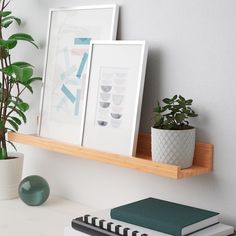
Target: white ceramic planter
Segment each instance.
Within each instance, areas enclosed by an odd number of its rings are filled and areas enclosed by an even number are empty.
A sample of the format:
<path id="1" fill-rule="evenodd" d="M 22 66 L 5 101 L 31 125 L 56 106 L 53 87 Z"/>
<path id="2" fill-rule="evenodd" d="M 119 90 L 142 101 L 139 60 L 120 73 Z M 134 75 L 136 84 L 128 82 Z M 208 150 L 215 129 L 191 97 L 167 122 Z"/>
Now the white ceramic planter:
<path id="1" fill-rule="evenodd" d="M 19 153 L 8 153 L 9 156 L 16 157 L 15 159 L 0 160 L 0 200 L 10 199 L 17 198 L 18 196 L 18 187 L 22 177 L 23 159 L 23 154 Z"/>
<path id="2" fill-rule="evenodd" d="M 195 145 L 195 132 L 196 134 L 195 128 L 191 129 L 183 130 L 168 130 L 158 129 L 151 127 L 152 149 L 152 160 L 156 162 L 169 164 L 173 164 L 181 167 L 182 168 L 187 168 L 191 166 L 193 161 Z"/>

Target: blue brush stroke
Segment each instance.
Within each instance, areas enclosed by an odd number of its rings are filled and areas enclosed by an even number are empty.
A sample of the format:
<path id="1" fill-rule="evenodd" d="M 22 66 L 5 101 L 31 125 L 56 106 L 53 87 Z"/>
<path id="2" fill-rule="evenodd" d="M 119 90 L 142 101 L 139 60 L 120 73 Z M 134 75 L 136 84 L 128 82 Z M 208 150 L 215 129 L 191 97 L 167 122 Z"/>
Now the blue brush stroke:
<path id="1" fill-rule="evenodd" d="M 61 90 L 72 103 L 75 103 L 76 98 L 75 97 L 65 85 L 63 84 L 62 88 L 61 89 Z"/>
<path id="2" fill-rule="evenodd" d="M 76 75 L 78 78 L 79 79 L 80 79 L 84 68 L 87 60 L 88 58 L 88 54 L 86 51 L 83 55 L 80 65 L 78 71 Z"/>
<path id="3" fill-rule="evenodd" d="M 77 45 L 89 45 L 91 40 L 91 38 L 75 38 L 74 40 L 74 44 Z"/>
<path id="4" fill-rule="evenodd" d="M 77 90 L 76 97 L 75 110 L 74 115 L 77 116 L 79 115 L 79 110 L 80 100 L 80 96 L 81 92 L 78 88 Z"/>

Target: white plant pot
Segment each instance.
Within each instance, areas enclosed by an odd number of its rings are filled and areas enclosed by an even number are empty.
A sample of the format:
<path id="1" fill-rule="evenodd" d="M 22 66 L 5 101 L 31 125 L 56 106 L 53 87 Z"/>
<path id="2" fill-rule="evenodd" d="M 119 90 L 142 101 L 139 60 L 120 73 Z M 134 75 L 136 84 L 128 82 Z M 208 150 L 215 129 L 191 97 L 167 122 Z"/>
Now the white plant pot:
<path id="1" fill-rule="evenodd" d="M 8 156 L 13 157 L 17 157 L 12 159 L 0 160 L 0 200 L 12 199 L 18 197 L 18 187 L 22 177 L 23 161 L 23 154 L 19 153 L 8 153 Z"/>
<path id="2" fill-rule="evenodd" d="M 152 127 L 151 130 L 152 153 L 152 160 L 156 162 L 169 164 L 173 164 L 181 167 L 182 168 L 187 168 L 191 166 L 193 161 L 195 146 L 195 135 L 196 131 L 195 128 L 184 130 L 169 130 L 157 129 Z"/>

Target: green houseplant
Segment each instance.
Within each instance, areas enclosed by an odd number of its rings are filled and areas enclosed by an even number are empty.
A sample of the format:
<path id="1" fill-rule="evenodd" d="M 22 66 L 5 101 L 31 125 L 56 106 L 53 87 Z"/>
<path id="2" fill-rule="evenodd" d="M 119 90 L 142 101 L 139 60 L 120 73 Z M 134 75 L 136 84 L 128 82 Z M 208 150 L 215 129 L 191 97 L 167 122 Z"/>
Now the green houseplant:
<path id="1" fill-rule="evenodd" d="M 166 98 L 162 100 L 163 105 L 158 102 L 154 109 L 154 124 L 151 130 L 152 136 L 152 156 L 153 160 L 162 163 L 166 163 L 178 165 L 182 168 L 186 168 L 191 166 L 193 160 L 195 144 L 195 128 L 189 124 L 189 118 L 198 116 L 192 108 L 191 108 L 193 100 L 191 99 L 186 99 L 180 95 L 175 95 L 171 98 Z"/>
<path id="2" fill-rule="evenodd" d="M 22 99 L 22 95 L 25 90 L 29 90 L 33 94 L 32 83 L 36 80 L 40 80 L 40 77 L 33 77 L 33 66 L 27 62 L 21 61 L 13 61 L 11 56 L 14 48 L 18 46 L 20 41 L 28 42 L 36 47 L 34 40 L 29 34 L 21 33 L 12 34 L 10 37 L 5 38 L 4 34 L 14 21 L 19 25 L 21 24 L 21 20 L 13 15 L 11 11 L 6 10 L 10 2 L 5 0 L 0 0 L 0 64 L 1 77 L 0 80 L 0 174 L 6 175 L 11 173 L 15 176 L 10 178 L 1 175 L 1 179 L 4 179 L 4 186 L 0 186 L 0 198 L 12 198 L 16 196 L 17 190 L 17 181 L 19 181 L 21 177 L 23 158 L 16 156 L 11 153 L 8 153 L 7 149 L 8 143 L 15 149 L 14 144 L 7 140 L 7 132 L 12 131 L 18 131 L 20 125 L 26 122 L 25 112 L 29 109 L 29 105 Z M 21 165 L 17 174 L 15 169 L 16 163 Z M 14 179 L 12 183 L 7 183 L 7 179 Z M 7 189 L 8 185 L 10 188 L 9 192 Z M 11 164 L 12 162 L 16 162 L 15 164 Z M 11 167 L 15 171 L 11 171 Z"/>

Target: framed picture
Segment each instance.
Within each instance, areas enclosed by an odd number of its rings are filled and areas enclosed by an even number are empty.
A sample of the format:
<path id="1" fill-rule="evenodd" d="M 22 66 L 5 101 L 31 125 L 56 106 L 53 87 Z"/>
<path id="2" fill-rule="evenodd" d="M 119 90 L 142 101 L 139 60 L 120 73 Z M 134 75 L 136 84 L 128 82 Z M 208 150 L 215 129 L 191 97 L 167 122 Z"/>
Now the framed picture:
<path id="1" fill-rule="evenodd" d="M 99 6 L 94 6 L 71 8 L 51 9 L 49 16 L 49 24 L 45 63 L 44 70 L 44 77 L 41 102 L 40 115 L 38 130 L 38 135 L 68 143 L 81 145 L 83 126 L 85 100 L 86 68 L 88 64 L 89 47 L 91 39 L 102 40 L 111 40 L 116 38 L 118 15 L 118 6 L 114 5 L 101 5 Z"/>
<path id="2" fill-rule="evenodd" d="M 144 41 L 93 41 L 90 46 L 90 51 L 88 77 L 87 103 L 86 107 L 82 145 L 86 147 L 93 148 L 99 150 L 130 156 L 135 155 L 138 133 L 145 75 L 147 55 L 147 47 Z"/>

